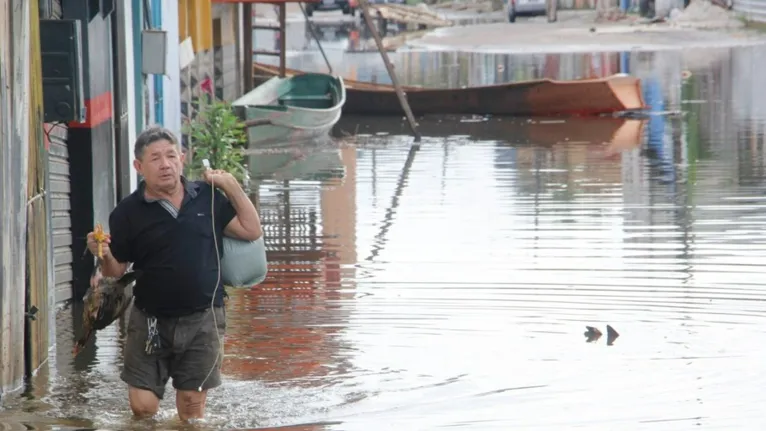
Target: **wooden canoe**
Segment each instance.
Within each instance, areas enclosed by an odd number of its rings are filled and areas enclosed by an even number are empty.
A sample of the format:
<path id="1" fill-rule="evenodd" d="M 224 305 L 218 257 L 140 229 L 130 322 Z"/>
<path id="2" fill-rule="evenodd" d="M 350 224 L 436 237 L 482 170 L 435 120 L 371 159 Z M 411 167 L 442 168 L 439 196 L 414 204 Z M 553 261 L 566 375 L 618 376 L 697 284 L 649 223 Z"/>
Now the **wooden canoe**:
<path id="1" fill-rule="evenodd" d="M 248 122 L 263 122 L 265 124 L 248 129 L 248 143 L 250 148 L 261 146 L 292 144 L 301 141 L 318 139 L 327 135 L 341 116 L 342 107 L 347 99 L 343 79 L 333 75 L 317 73 L 307 73 L 281 78 L 274 76 L 248 93 L 232 103 L 232 107 L 239 117 Z"/>
<path id="2" fill-rule="evenodd" d="M 626 75 L 613 75 L 605 78 L 564 81 L 545 79 L 476 87 L 448 89 L 438 89 L 404 86 L 411 109 L 415 115 L 440 114 L 459 114 L 533 116 L 594 115 L 643 110 L 646 106 L 642 96 L 640 79 Z M 343 114 L 368 115 L 403 115 L 402 109 L 392 85 L 371 83 L 344 79 L 347 99 L 343 109 Z M 278 73 L 278 67 L 256 62 L 254 69 L 254 85 L 259 85 Z M 306 73 L 298 70 L 287 69 L 288 77 Z"/>

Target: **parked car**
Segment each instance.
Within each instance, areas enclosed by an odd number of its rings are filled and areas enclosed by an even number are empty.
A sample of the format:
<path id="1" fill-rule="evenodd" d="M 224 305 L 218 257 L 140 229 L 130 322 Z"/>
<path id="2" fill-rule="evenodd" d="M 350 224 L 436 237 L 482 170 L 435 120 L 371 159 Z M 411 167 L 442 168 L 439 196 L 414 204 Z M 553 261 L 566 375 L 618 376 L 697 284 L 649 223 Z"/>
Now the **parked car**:
<path id="1" fill-rule="evenodd" d="M 546 15 L 546 0 L 510 0 L 508 6 L 508 21 L 513 24 L 516 20 L 516 17 L 521 16 L 541 16 Z"/>
<path id="2" fill-rule="evenodd" d="M 328 11 L 341 10 L 343 14 L 354 16 L 358 7 L 357 0 L 321 0 L 317 2 L 305 3 L 306 12 L 309 17 L 313 15 L 314 11 Z"/>

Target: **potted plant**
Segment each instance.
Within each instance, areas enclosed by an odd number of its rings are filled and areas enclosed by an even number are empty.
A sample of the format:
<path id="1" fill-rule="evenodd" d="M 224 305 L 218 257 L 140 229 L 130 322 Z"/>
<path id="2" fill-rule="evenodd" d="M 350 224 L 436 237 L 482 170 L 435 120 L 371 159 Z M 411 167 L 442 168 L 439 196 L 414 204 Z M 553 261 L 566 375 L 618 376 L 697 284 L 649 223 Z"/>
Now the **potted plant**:
<path id="1" fill-rule="evenodd" d="M 197 116 L 187 124 L 185 132 L 188 136 L 191 155 L 191 160 L 187 167 L 187 176 L 196 179 L 201 178 L 204 167 L 201 161 L 208 158 L 211 168 L 224 170 L 231 173 L 241 184 L 246 185 L 247 173 L 246 167 L 243 163 L 247 139 L 246 129 L 244 124 L 235 114 L 227 102 L 215 102 L 202 106 Z"/>

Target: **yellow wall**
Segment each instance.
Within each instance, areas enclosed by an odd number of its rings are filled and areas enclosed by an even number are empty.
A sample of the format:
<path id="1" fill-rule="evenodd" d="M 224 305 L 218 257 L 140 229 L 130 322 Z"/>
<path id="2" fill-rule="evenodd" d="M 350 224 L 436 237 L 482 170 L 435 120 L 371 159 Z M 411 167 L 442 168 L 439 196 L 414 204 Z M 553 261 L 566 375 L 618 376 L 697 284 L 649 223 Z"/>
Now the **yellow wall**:
<path id="1" fill-rule="evenodd" d="M 212 18 L 212 7 L 211 0 L 179 0 L 179 42 L 184 40 L 188 37 L 192 37 L 193 48 L 195 53 L 211 49 L 213 45 Z"/>

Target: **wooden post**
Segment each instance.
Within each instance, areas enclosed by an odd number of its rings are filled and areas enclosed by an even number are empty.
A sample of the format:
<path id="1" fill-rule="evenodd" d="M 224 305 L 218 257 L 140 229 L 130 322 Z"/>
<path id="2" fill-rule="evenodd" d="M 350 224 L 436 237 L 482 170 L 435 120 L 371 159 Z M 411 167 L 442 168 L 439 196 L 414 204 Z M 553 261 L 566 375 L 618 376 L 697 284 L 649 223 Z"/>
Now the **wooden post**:
<path id="1" fill-rule="evenodd" d="M 403 91 L 400 86 L 392 65 L 383 46 L 381 39 L 374 25 L 369 12 L 369 5 L 367 0 L 359 0 L 359 4 L 361 5 L 364 19 L 375 41 L 392 82 L 399 101 L 404 111 L 410 127 L 415 138 L 415 142 L 419 142 L 421 137 L 418 131 L 414 117 Z"/>
<path id="2" fill-rule="evenodd" d="M 279 59 L 280 57 L 279 71 L 280 77 L 284 78 L 286 75 L 286 3 L 279 3 L 279 26 L 280 42 L 280 46 Z"/>
<path id="3" fill-rule="evenodd" d="M 252 3 L 243 3 L 243 16 L 242 18 L 243 34 L 244 39 L 243 44 L 244 57 L 243 65 L 244 93 L 247 93 L 253 89 L 253 43 L 252 12 Z"/>
<path id="4" fill-rule="evenodd" d="M 0 234 L 2 238 L 0 249 L 0 328 L 0 391 L 5 395 L 8 391 L 18 389 L 23 383 L 25 360 L 25 288 L 27 269 L 27 232 L 28 192 L 27 172 L 29 151 L 29 140 L 29 118 L 32 113 L 29 101 L 28 69 L 30 62 L 30 19 L 39 19 L 37 15 L 30 17 L 28 2 L 20 0 L 0 1 L 0 109 L 5 117 L 0 122 L 0 136 L 4 137 L 0 148 L 0 166 L 4 167 L 0 181 L 0 193 L 4 197 L 3 206 L 4 216 L 0 218 Z M 49 227 L 43 225 L 38 228 L 38 233 Z"/>
<path id="5" fill-rule="evenodd" d="M 547 19 L 549 23 L 552 23 L 557 21 L 557 6 L 558 0 L 546 0 L 546 9 Z"/>
<path id="6" fill-rule="evenodd" d="M 49 276 L 53 262 L 49 262 L 49 246 L 47 209 L 50 199 L 45 198 L 47 167 L 47 153 L 45 149 L 43 125 L 43 94 L 39 20 L 38 2 L 28 2 L 29 20 L 30 46 L 29 63 L 29 92 L 30 96 L 29 115 L 29 142 L 27 200 L 27 239 L 26 243 L 27 259 L 26 326 L 26 351 L 25 366 L 27 375 L 32 375 L 48 359 L 49 341 Z"/>

